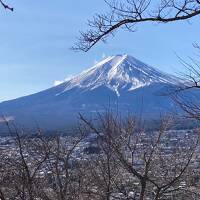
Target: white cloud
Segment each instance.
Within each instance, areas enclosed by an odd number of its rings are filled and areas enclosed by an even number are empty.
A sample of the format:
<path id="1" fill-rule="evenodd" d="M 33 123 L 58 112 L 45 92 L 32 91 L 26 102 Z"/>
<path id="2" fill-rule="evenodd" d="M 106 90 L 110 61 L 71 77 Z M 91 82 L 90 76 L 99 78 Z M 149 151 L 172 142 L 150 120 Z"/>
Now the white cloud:
<path id="1" fill-rule="evenodd" d="M 55 80 L 53 84 L 55 86 L 56 86 L 61 84 L 65 81 Z"/>
<path id="2" fill-rule="evenodd" d="M 101 60 L 106 58 L 107 57 L 105 53 L 102 53 L 101 58 Z M 96 58 L 94 61 L 94 65 L 98 64 L 100 61 L 99 62 Z"/>
<path id="3" fill-rule="evenodd" d="M 99 62 L 97 60 L 94 60 L 94 65 L 95 65 Z"/>
<path id="4" fill-rule="evenodd" d="M 4 123 L 7 122 L 15 120 L 14 119 L 14 117 L 12 116 L 7 116 L 5 117 L 0 117 L 0 123 Z"/>
<path id="5" fill-rule="evenodd" d="M 106 59 L 106 54 L 104 52 L 102 55 L 103 60 L 105 57 Z"/>
<path id="6" fill-rule="evenodd" d="M 71 75 L 67 76 L 64 80 L 55 80 L 53 84 L 55 86 L 59 85 L 71 79 L 72 77 L 73 79 L 73 75 Z"/>

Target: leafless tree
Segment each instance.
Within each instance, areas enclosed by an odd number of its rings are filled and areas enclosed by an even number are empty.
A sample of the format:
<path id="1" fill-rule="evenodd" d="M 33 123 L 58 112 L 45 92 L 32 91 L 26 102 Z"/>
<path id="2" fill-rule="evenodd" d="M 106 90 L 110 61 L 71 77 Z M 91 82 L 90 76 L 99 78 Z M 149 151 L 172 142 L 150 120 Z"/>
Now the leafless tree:
<path id="1" fill-rule="evenodd" d="M 50 200 L 56 199 L 61 200 L 67 200 L 69 199 L 74 200 L 79 199 L 82 186 L 82 181 L 81 181 L 84 176 L 79 169 L 79 163 L 75 158 L 74 151 L 77 146 L 83 138 L 84 137 L 77 138 L 72 140 L 71 142 L 67 141 L 63 141 L 64 139 L 60 137 L 56 137 L 52 142 L 52 148 L 50 152 L 49 158 L 45 164 L 46 168 L 45 174 L 44 175 L 46 183 L 45 185 L 47 186 L 45 194 Z M 44 190 L 45 192 L 45 187 Z"/>
<path id="2" fill-rule="evenodd" d="M 186 61 L 180 58 L 181 62 L 187 71 L 186 72 L 182 74 L 183 78 L 183 81 L 178 85 L 171 90 L 170 94 L 175 103 L 186 113 L 186 117 L 189 118 L 193 119 L 200 120 L 200 104 L 199 99 L 200 79 L 200 63 L 198 59 L 190 58 L 190 60 Z M 197 50 L 197 56 L 199 57 L 198 53 L 200 52 L 200 48 L 198 44 L 193 45 Z"/>
<path id="3" fill-rule="evenodd" d="M 12 11 L 14 11 L 14 9 L 15 8 L 11 7 L 2 0 L 0 0 L 0 4 L 4 7 L 2 8 Z"/>
<path id="4" fill-rule="evenodd" d="M 12 136 L 13 144 L 16 144 L 9 150 L 5 150 L 5 153 L 2 154 L 2 165 L 3 163 L 2 169 L 5 173 L 3 177 L 4 177 L 4 181 L 2 185 L 1 184 L 2 190 L 2 195 L 4 190 L 8 197 L 5 199 L 10 199 L 14 198 L 23 200 L 27 199 L 28 200 L 33 200 L 40 195 L 39 190 L 39 186 L 41 181 L 40 177 L 40 173 L 43 166 L 49 155 L 48 151 L 44 151 L 44 147 L 48 144 L 48 140 L 46 140 L 42 137 L 38 137 L 33 140 L 31 136 L 27 136 L 22 132 L 15 127 L 15 125 L 13 129 L 9 126 L 10 133 Z M 9 155 L 6 153 L 9 152 Z"/>
<path id="5" fill-rule="evenodd" d="M 181 141 L 176 141 L 176 143 L 173 147 L 169 148 L 170 135 L 166 131 L 169 124 L 169 120 L 163 120 L 159 129 L 156 133 L 148 133 L 143 130 L 136 130 L 135 121 L 130 118 L 124 122 L 121 121 L 112 115 L 108 114 L 104 117 L 100 115 L 100 125 L 96 126 L 91 122 L 81 116 L 81 118 L 88 127 L 99 136 L 103 137 L 101 141 L 102 155 L 105 160 L 99 158 L 92 170 L 96 171 L 91 174 L 96 174 L 94 184 L 96 186 L 98 193 L 98 197 L 102 195 L 109 194 L 106 198 L 96 198 L 99 199 L 138 199 L 142 200 L 147 198 L 152 199 L 167 199 L 171 196 L 177 196 L 178 192 L 182 192 L 181 182 L 186 180 L 186 177 L 191 174 L 190 170 L 191 164 L 195 156 L 196 148 L 198 144 L 198 137 L 188 136 Z M 106 187 L 107 183 L 111 183 L 107 194 L 101 190 L 98 190 L 101 186 L 102 181 L 100 181 L 102 173 L 98 173 L 104 168 L 103 180 L 105 181 L 104 186 Z M 114 166 L 111 177 L 104 166 L 106 165 L 111 167 L 114 162 Z M 189 193 L 185 187 L 185 195 Z M 109 156 L 109 160 L 105 158 Z M 171 152 L 167 152 L 168 149 Z M 107 147 L 105 152 L 105 147 Z"/>
<path id="6" fill-rule="evenodd" d="M 104 43 L 109 35 L 114 35 L 117 30 L 121 28 L 129 29 L 127 30 L 132 31 L 136 31 L 136 26 L 143 23 L 147 22 L 162 23 L 166 23 L 189 19 L 196 16 L 200 14 L 200 0 L 158 0 L 154 1 L 150 0 L 105 0 L 105 2 L 108 6 L 110 8 L 109 12 L 101 14 L 96 14 L 93 19 L 88 21 L 89 30 L 84 32 L 80 32 L 81 36 L 73 49 L 78 50 L 87 51 L 97 43 L 102 40 Z"/>
<path id="7" fill-rule="evenodd" d="M 157 200 L 164 199 L 192 199 L 191 197 L 199 198 L 198 178 L 199 176 L 199 158 L 197 152 L 199 129 L 196 133 L 184 134 L 178 139 L 173 137 L 174 136 L 170 131 L 166 131 L 170 124 L 170 118 L 162 120 L 157 131 L 149 132 L 142 128 L 138 128 L 136 120 L 131 117 L 123 120 L 117 115 L 110 113 L 98 115 L 98 123 L 88 120 L 81 115 L 82 124 L 74 132 L 80 133 L 74 137 L 63 137 L 59 136 L 45 137 L 40 130 L 37 135 L 31 136 L 22 132 L 14 126 L 10 126 L 12 145 L 10 150 L 4 149 L 0 149 L 0 197 L 2 200 L 7 199 L 33 200 L 37 199 L 46 200 L 84 200 L 88 199 L 95 200 L 111 200 L 115 199 L 124 200 L 143 200 L 148 198 Z M 84 141 L 86 133 L 94 133 L 96 136 L 94 143 L 101 151 L 93 155 L 84 153 L 83 149 L 87 142 Z"/>
<path id="8" fill-rule="evenodd" d="M 79 174 L 80 171 L 77 163 L 76 168 L 72 171 L 75 150 L 84 137 L 84 133 L 82 129 L 78 129 L 80 135 L 75 137 L 71 137 L 70 141 L 64 140 L 61 136 L 47 137 L 40 131 L 35 135 L 31 135 L 19 129 L 14 125 L 7 124 L 14 146 L 9 150 L 1 151 L 0 180 L 0 195 L 1 199 L 10 199 L 33 200 L 37 199 L 46 200 L 51 200 L 56 199 L 60 200 L 73 199 L 79 199 L 80 189 L 81 185 L 80 180 L 83 176 Z M 7 155 L 8 151 L 10 155 Z"/>

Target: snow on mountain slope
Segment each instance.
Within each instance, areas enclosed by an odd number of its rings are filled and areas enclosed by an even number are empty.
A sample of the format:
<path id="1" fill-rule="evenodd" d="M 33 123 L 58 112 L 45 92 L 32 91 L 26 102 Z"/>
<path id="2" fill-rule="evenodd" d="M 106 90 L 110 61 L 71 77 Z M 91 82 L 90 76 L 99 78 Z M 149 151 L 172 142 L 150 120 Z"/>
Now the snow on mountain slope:
<path id="1" fill-rule="evenodd" d="M 58 93 L 57 96 L 75 87 L 77 87 L 88 90 L 93 90 L 101 86 L 105 86 L 110 89 L 114 91 L 120 97 L 120 91 L 124 89 L 131 91 L 138 88 L 150 85 L 152 83 L 158 83 L 175 84 L 177 83 L 176 79 L 172 76 L 164 73 L 138 60 L 131 56 L 127 55 L 119 55 L 113 56 L 108 57 L 91 68 L 83 72 L 79 75 L 74 77 L 70 80 L 62 84 L 63 88 L 64 88 L 62 92 Z"/>
<path id="2" fill-rule="evenodd" d="M 51 129 L 62 128 L 66 126 L 66 123 L 77 120 L 77 113 L 81 112 L 89 115 L 104 110 L 104 112 L 107 105 L 112 106 L 125 113 L 127 110 L 132 112 L 136 115 L 140 113 L 142 108 L 144 115 L 148 117 L 149 115 L 153 116 L 158 115 L 161 113 L 168 112 L 174 107 L 172 100 L 168 97 L 159 94 L 161 92 L 166 91 L 167 86 L 175 86 L 180 80 L 177 78 L 162 72 L 128 55 L 117 55 L 108 57 L 91 68 L 63 83 L 59 85 L 35 94 L 0 103 L 0 116 L 11 116 L 16 122 L 29 127 L 34 127 L 36 121 L 45 128 Z"/>

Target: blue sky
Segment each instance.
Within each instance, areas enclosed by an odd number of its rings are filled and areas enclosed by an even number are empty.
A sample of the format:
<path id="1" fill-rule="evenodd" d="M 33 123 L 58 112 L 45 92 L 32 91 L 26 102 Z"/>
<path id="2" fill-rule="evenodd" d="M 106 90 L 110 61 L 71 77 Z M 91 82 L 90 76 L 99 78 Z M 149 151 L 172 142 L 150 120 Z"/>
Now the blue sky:
<path id="1" fill-rule="evenodd" d="M 118 31 L 116 37 L 111 39 L 105 44 L 100 43 L 87 53 L 79 52 L 79 53 L 71 51 L 70 48 L 76 40 L 76 38 L 79 34 L 79 30 L 86 30 L 86 21 L 91 18 L 94 13 L 99 12 L 103 12 L 106 8 L 103 0 L 66 0 L 53 1 L 45 0 L 40 1 L 30 0 L 22 0 L 18 1 L 11 0 L 6 1 L 16 9 L 13 13 L 0 9 L 0 101 L 8 100 L 33 93 L 52 87 L 55 81 L 64 79 L 78 73 L 87 68 L 92 66 L 96 61 L 100 61 L 103 55 L 111 55 L 127 53 L 149 64 L 167 72 L 174 73 L 182 71 L 183 67 L 180 63 L 176 54 L 184 58 L 191 56 L 195 56 L 195 51 L 191 43 L 199 42 L 200 24 L 200 16 L 187 22 L 180 22 L 171 24 L 159 25 L 147 23 L 138 27 L 138 31 L 134 33 L 130 33 L 126 31 Z"/>

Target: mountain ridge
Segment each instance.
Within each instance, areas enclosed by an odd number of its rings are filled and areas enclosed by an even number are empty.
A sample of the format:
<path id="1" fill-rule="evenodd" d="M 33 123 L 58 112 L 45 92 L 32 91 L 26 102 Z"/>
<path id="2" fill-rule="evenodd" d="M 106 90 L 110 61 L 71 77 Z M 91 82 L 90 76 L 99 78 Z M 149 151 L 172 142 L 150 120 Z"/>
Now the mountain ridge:
<path id="1" fill-rule="evenodd" d="M 179 78 L 170 75 L 152 67 L 142 62 L 131 56 L 125 54 L 123 55 L 109 56 L 94 66 L 61 84 L 35 94 L 30 95 L 13 100 L 0 103 L 0 114 L 8 117 L 12 117 L 16 122 L 30 127 L 34 126 L 32 122 L 37 120 L 40 125 L 46 128 L 51 128 L 63 127 L 66 125 L 66 121 L 73 121 L 77 118 L 77 114 L 80 112 L 92 117 L 96 111 L 103 112 L 107 106 L 116 107 L 122 112 L 130 111 L 136 114 L 136 115 L 143 110 L 145 116 L 155 116 L 164 113 L 171 112 L 174 108 L 172 100 L 168 97 L 160 95 L 168 87 L 174 86 L 179 83 Z"/>
<path id="2" fill-rule="evenodd" d="M 93 67 L 86 70 L 76 76 L 61 84 L 66 87 L 63 92 L 67 91 L 76 86 L 83 88 L 92 90 L 102 85 L 104 85 L 116 92 L 118 96 L 120 95 L 118 89 L 121 86 L 127 86 L 129 91 L 136 89 L 140 87 L 143 87 L 152 83 L 159 83 L 159 82 L 171 84 L 176 84 L 178 79 L 174 77 L 160 71 L 142 62 L 131 56 L 124 54 L 125 55 L 110 56 L 101 61 Z"/>

